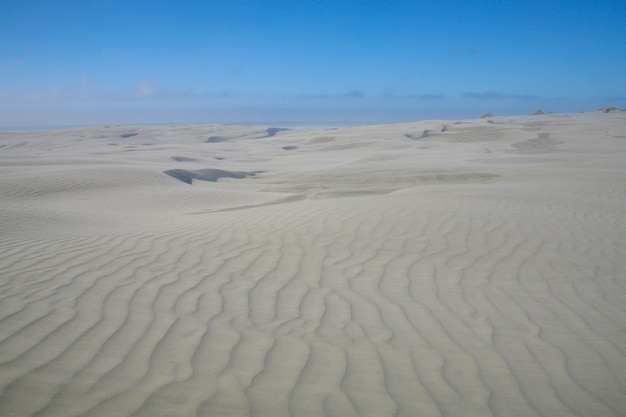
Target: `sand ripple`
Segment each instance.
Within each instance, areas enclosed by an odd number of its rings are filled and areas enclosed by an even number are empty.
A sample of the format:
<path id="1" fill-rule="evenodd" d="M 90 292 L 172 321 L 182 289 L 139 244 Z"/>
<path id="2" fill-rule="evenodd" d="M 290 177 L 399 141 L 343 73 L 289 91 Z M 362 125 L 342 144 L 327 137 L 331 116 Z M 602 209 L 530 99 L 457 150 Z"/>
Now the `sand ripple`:
<path id="1" fill-rule="evenodd" d="M 262 198 L 255 191 L 197 188 L 163 177 L 163 186 L 208 195 L 236 211 L 197 211 L 211 200 L 198 197 L 165 207 L 161 220 L 147 208 L 147 220 L 133 217 L 116 229 L 108 217 L 101 226 L 54 232 L 68 224 L 20 223 L 0 238 L 0 416 L 324 416 L 623 416 L 626 405 L 626 266 L 623 255 L 626 232 L 622 224 L 626 195 L 622 182 L 563 182 L 553 178 L 537 182 L 441 183 L 405 187 L 402 192 L 323 199 L 305 199 L 272 205 L 278 195 Z M 140 206 L 140 202 L 122 203 L 117 192 L 102 200 L 108 209 Z M 12 207 L 20 207 L 24 182 L 17 183 Z M 227 204 L 229 191 L 240 200 Z M 148 206 L 162 199 L 153 195 Z M 86 203 L 82 210 L 96 210 Z"/>

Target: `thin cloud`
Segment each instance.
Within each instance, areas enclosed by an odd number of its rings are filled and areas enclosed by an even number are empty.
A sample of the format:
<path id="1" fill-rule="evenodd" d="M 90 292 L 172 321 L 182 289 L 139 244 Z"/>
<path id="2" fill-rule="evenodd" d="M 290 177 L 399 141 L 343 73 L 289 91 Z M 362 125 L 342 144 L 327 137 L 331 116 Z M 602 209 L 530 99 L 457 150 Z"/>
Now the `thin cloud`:
<path id="1" fill-rule="evenodd" d="M 136 100 L 146 100 L 172 98 L 227 98 L 233 96 L 233 93 L 223 92 L 209 92 L 197 93 L 190 89 L 176 89 L 159 86 L 148 80 L 141 80 L 131 89 L 124 91 L 110 91 L 97 89 L 94 81 L 87 74 L 80 74 L 77 81 L 68 86 L 53 84 L 46 88 L 37 90 L 6 90 L 0 91 L 0 100 L 6 102 L 37 103 L 59 101 L 75 101 L 96 100 L 113 101 Z"/>
<path id="2" fill-rule="evenodd" d="M 145 98 L 162 97 L 165 93 L 149 82 L 144 80 L 145 81 L 140 81 L 131 94 L 131 97 L 140 98 Z"/>
<path id="3" fill-rule="evenodd" d="M 463 94 L 463 98 L 468 98 L 484 100 L 534 100 L 543 98 L 537 95 L 522 94 L 501 92 L 493 90 L 483 92 L 468 92 Z"/>
<path id="4" fill-rule="evenodd" d="M 464 59 L 468 57 L 476 59 L 477 58 L 485 56 L 489 54 L 488 50 L 476 48 L 469 48 L 469 49 L 457 47 L 458 48 L 452 48 L 447 51 L 449 56 L 454 57 L 460 59 Z"/>
<path id="5" fill-rule="evenodd" d="M 626 101 L 626 95 L 614 95 L 610 96 L 601 96 L 597 98 L 601 100 L 614 101 Z"/>
<path id="6" fill-rule="evenodd" d="M 317 93 L 305 93 L 297 94 L 296 97 L 304 99 L 318 100 L 335 99 L 339 98 L 360 99 L 364 98 L 366 95 L 363 91 L 359 90 L 351 90 L 347 92 L 342 94 Z"/>
<path id="7" fill-rule="evenodd" d="M 405 96 L 408 98 L 423 100 L 440 100 L 445 98 L 445 94 L 443 94 L 424 93 L 426 94 L 411 95 Z"/>
<path id="8" fill-rule="evenodd" d="M 316 94 L 306 93 L 302 93 L 297 95 L 298 98 L 307 99 L 327 99 L 333 97 L 329 94 L 322 93 Z"/>
<path id="9" fill-rule="evenodd" d="M 398 94 L 392 89 L 384 89 L 381 95 L 384 98 L 394 99 L 413 100 L 440 100 L 446 98 L 445 94 L 439 93 L 432 93 L 410 94 Z"/>
<path id="10" fill-rule="evenodd" d="M 360 99 L 365 97 L 365 93 L 359 90 L 351 90 L 343 95 L 343 97 Z"/>
<path id="11" fill-rule="evenodd" d="M 194 99 L 226 99 L 241 95 L 241 93 L 225 91 L 217 91 L 213 92 L 207 91 L 201 92 L 195 91 L 191 88 L 171 88 L 158 85 L 149 80 L 144 79 L 140 81 L 132 91 L 116 95 L 112 95 L 110 98 L 122 100 L 130 100 L 135 99 L 139 100 L 150 99 L 187 98 Z"/>
<path id="12" fill-rule="evenodd" d="M 44 102 L 62 99 L 65 95 L 62 89 L 57 85 L 50 85 L 48 88 L 40 90 L 6 90 L 0 91 L 0 103 L 6 101 L 7 103 L 22 102 L 20 103 L 28 102 L 32 103 L 37 102 Z"/>
<path id="13" fill-rule="evenodd" d="M 6 68 L 17 67 L 24 65 L 24 61 L 17 59 L 11 59 L 9 60 L 0 62 L 0 69 Z"/>

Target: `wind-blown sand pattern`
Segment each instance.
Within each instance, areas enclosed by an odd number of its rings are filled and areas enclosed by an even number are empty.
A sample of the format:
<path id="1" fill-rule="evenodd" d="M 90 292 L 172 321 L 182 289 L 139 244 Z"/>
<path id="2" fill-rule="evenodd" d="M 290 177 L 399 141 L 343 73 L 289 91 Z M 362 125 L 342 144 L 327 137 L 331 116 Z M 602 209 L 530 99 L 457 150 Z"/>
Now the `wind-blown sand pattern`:
<path id="1" fill-rule="evenodd" d="M 547 416 L 625 416 L 626 404 L 626 114 L 596 113 L 428 122 L 331 130 L 284 130 L 217 125 L 79 128 L 62 131 L 0 134 L 0 416 Z M 163 173 L 168 170 L 203 171 L 254 172 L 254 176 L 185 183 Z"/>

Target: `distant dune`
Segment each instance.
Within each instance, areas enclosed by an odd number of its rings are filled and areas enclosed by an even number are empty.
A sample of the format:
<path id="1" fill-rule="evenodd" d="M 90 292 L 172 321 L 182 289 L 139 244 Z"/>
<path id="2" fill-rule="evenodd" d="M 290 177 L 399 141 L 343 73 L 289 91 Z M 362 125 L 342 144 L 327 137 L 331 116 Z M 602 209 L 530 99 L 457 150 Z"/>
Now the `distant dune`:
<path id="1" fill-rule="evenodd" d="M 603 107 L 597 110 L 604 113 L 619 112 L 626 112 L 626 109 L 618 108 L 619 107 L 614 107 L 608 106 L 610 107 Z"/>
<path id="2" fill-rule="evenodd" d="M 416 122 L 321 131 L 220 125 L 148 126 L 68 129 L 48 132 L 0 133 L 0 416 L 255 416 L 403 417 L 408 416 L 558 416 L 623 417 L 626 409 L 626 135 L 626 113 L 602 110 L 591 113 Z"/>

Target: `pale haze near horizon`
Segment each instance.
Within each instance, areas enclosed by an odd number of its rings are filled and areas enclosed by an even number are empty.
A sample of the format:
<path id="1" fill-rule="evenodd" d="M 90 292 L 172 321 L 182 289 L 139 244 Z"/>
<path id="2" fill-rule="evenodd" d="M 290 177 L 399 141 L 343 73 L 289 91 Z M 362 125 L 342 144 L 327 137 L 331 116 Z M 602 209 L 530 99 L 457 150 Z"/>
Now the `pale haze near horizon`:
<path id="1" fill-rule="evenodd" d="M 0 127 L 152 123 L 204 123 L 363 124 L 414 120 L 476 117 L 485 112 L 497 114 L 527 114 L 539 108 L 555 112 L 591 111 L 603 106 L 626 107 L 626 9 L 624 2 L 484 2 L 343 1 L 291 2 L 272 1 L 186 2 L 184 6 L 171 2 L 108 2 L 104 3 L 28 1 L 4 4 L 0 22 Z"/>

